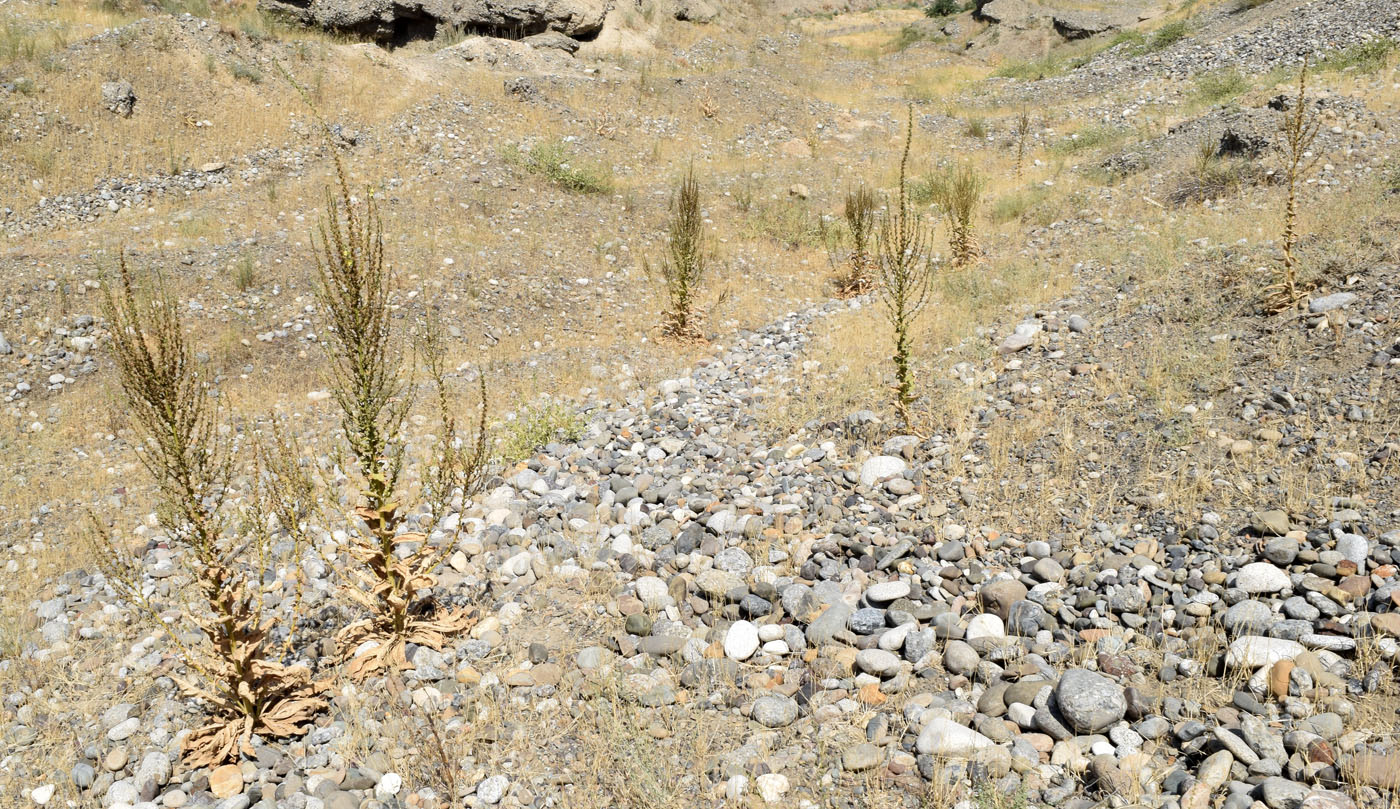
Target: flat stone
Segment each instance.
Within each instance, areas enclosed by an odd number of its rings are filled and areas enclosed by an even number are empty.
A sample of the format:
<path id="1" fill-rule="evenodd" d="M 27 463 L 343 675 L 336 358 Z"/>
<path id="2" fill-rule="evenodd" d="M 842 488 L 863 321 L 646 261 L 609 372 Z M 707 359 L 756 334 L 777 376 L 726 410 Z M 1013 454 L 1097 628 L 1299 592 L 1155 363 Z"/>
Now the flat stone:
<path id="1" fill-rule="evenodd" d="M 1006 630 L 1003 620 L 995 614 L 989 613 L 984 613 L 977 615 L 970 619 L 965 634 L 965 639 L 969 641 L 980 638 L 1006 638 Z"/>
<path id="2" fill-rule="evenodd" d="M 978 750 L 993 746 L 994 742 L 989 738 L 969 728 L 943 717 L 934 717 L 922 730 L 916 740 L 916 749 L 920 754 L 951 758 L 966 758 L 975 754 Z"/>
<path id="3" fill-rule="evenodd" d="M 1299 809 L 1303 800 L 1307 795 L 1310 789 L 1306 786 L 1281 777 L 1271 777 L 1265 779 L 1261 785 L 1263 801 L 1271 809 Z"/>
<path id="4" fill-rule="evenodd" d="M 848 747 L 842 754 L 842 769 L 849 772 L 859 772 L 869 770 L 878 766 L 883 759 L 883 751 L 878 745 L 867 742 Z"/>
<path id="5" fill-rule="evenodd" d="M 1293 659 L 1304 653 L 1305 649 L 1301 644 L 1290 640 L 1257 636 L 1243 636 L 1232 642 L 1227 650 L 1226 661 L 1227 666 L 1255 669 L 1271 666 L 1280 660 Z"/>
<path id="6" fill-rule="evenodd" d="M 885 677 L 892 677 L 900 670 L 901 662 L 900 658 L 891 652 L 877 648 L 869 648 L 859 651 L 856 657 L 856 665 L 860 670 L 870 674 Z"/>
<path id="7" fill-rule="evenodd" d="M 1321 314 L 1348 306 L 1357 299 L 1356 294 L 1348 292 L 1339 292 L 1316 298 L 1309 301 L 1309 312 L 1313 314 Z"/>
<path id="8" fill-rule="evenodd" d="M 242 793 L 244 781 L 240 768 L 234 764 L 227 764 L 216 768 L 210 772 L 208 777 L 210 792 L 218 798 L 223 799 Z"/>
<path id="9" fill-rule="evenodd" d="M 865 597 L 868 602 L 884 604 L 908 596 L 912 590 L 907 582 L 900 580 L 893 580 L 873 585 L 866 590 Z"/>

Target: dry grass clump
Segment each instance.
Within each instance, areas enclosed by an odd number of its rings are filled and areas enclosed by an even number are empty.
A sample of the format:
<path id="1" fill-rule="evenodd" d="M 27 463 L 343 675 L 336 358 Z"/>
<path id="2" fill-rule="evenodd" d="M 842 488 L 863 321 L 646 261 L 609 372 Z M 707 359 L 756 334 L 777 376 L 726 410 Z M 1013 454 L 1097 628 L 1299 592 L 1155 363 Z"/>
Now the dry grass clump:
<path id="1" fill-rule="evenodd" d="M 1221 157 L 1216 141 L 1206 139 L 1199 145 L 1192 167 L 1178 181 L 1168 197 L 1171 202 L 1177 205 L 1221 198 L 1237 191 L 1244 186 L 1262 179 L 1262 172 L 1255 163 L 1243 160 L 1232 160 Z"/>
<path id="2" fill-rule="evenodd" d="M 911 207 L 906 177 L 913 130 L 913 116 L 911 108 L 899 173 L 898 198 L 880 220 L 877 233 L 875 265 L 881 300 L 894 333 L 894 349 L 891 358 L 895 372 L 895 409 L 906 426 L 911 423 L 910 409 L 915 399 L 911 355 L 911 335 L 916 322 L 931 297 L 933 270 L 930 253 L 931 229 L 921 214 Z"/>
<path id="3" fill-rule="evenodd" d="M 846 194 L 843 215 L 851 241 L 850 252 L 834 280 L 837 297 L 851 297 L 869 292 L 874 284 L 874 265 L 871 246 L 877 206 L 875 195 L 866 185 L 862 184 Z"/>
<path id="4" fill-rule="evenodd" d="M 193 678 L 173 677 L 185 693 L 206 703 L 210 721 L 186 736 L 181 747 L 187 765 L 195 767 L 217 764 L 251 752 L 249 741 L 253 733 L 272 738 L 297 735 L 326 704 L 306 665 L 284 665 L 295 625 L 286 629 L 281 644 L 273 642 L 275 631 L 284 618 L 265 604 L 262 573 L 270 567 L 272 547 L 286 534 L 293 540 L 292 559 L 303 545 L 300 516 L 314 498 L 314 491 L 296 461 L 292 445 L 274 430 L 274 442 L 256 449 L 256 476 L 234 519 L 230 497 L 240 449 L 224 419 L 218 399 L 185 338 L 176 303 L 159 279 L 149 302 L 139 301 L 131 273 L 122 259 L 116 289 L 108 285 L 102 307 L 111 327 L 112 345 L 128 423 L 141 437 L 138 451 L 141 462 L 158 486 L 160 526 L 169 542 L 184 551 L 181 559 L 194 577 L 201 604 L 185 611 L 207 642 L 192 648 L 171 631 L 144 587 L 140 561 L 99 523 L 97 549 L 114 587 L 168 633 Z M 294 581 L 299 575 L 295 564 L 287 566 Z"/>
<path id="5" fill-rule="evenodd" d="M 327 350 L 332 373 L 332 394 L 341 411 L 346 442 L 361 475 L 363 504 L 354 510 L 365 530 L 352 534 L 349 554 L 361 565 L 349 572 L 353 585 L 345 590 L 346 597 L 369 613 L 341 630 L 336 640 L 350 676 L 359 680 L 377 671 L 406 667 L 405 645 L 409 642 L 439 650 L 447 638 L 468 629 L 477 619 L 476 611 L 461 609 L 438 613 L 428 593 L 437 582 L 433 572 L 454 546 L 433 547 L 422 532 L 400 530 L 406 520 L 397 496 L 406 453 L 402 433 L 409 406 L 402 356 L 395 351 L 390 298 L 395 276 L 384 257 L 382 224 L 372 194 L 360 206 L 353 198 L 338 159 L 339 195 L 327 189 L 327 210 L 317 239 L 318 297 L 332 328 Z M 474 447 L 460 452 L 441 365 L 428 367 L 438 385 L 443 431 L 436 487 L 440 507 L 447 501 L 447 489 L 458 488 L 466 498 L 480 485 L 485 458 L 484 400 L 481 426 Z M 440 344 L 427 353 L 441 357 Z"/>
<path id="6" fill-rule="evenodd" d="M 704 218 L 700 203 L 700 188 L 691 165 L 672 196 L 668 223 L 667 252 L 656 267 L 644 261 L 644 271 L 662 286 L 666 301 L 662 316 L 662 331 L 668 337 L 679 340 L 698 341 L 704 339 L 700 327 L 704 315 L 696 310 L 702 283 L 707 274 L 709 259 L 703 228 Z"/>

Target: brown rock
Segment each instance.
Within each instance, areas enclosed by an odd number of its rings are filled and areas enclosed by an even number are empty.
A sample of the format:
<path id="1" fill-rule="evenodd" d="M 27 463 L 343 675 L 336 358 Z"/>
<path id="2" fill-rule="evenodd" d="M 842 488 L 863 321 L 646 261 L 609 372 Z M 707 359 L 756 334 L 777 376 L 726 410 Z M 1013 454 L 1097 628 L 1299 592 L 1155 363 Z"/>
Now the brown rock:
<path id="1" fill-rule="evenodd" d="M 1205 783 L 1197 782 L 1187 790 L 1180 803 L 1181 809 L 1208 809 L 1211 805 L 1211 787 Z"/>
<path id="2" fill-rule="evenodd" d="M 244 785 L 243 775 L 239 767 L 233 764 L 227 764 L 216 768 L 209 775 L 209 789 L 214 796 L 221 799 L 229 798 L 242 792 Z"/>
<path id="3" fill-rule="evenodd" d="M 858 697 L 861 702 L 866 705 L 880 705 L 887 701 L 888 697 L 879 690 L 879 684 L 875 683 L 870 683 L 859 688 Z"/>
<path id="4" fill-rule="evenodd" d="M 1340 588 L 1351 595 L 1355 599 L 1365 596 L 1371 590 L 1371 582 L 1369 576 L 1357 575 L 1351 575 L 1341 581 Z"/>
<path id="5" fill-rule="evenodd" d="M 534 684 L 537 686 L 557 685 L 561 678 L 562 674 L 562 669 L 558 664 L 552 663 L 544 663 L 535 666 L 530 671 L 533 677 Z"/>
<path id="6" fill-rule="evenodd" d="M 1268 686 L 1270 694 L 1279 699 L 1288 697 L 1290 676 L 1295 666 L 1294 661 L 1285 659 L 1275 663 L 1269 674 Z"/>
<path id="7" fill-rule="evenodd" d="M 994 613 L 1004 621 L 1008 619 L 1011 606 L 1017 601 L 1024 599 L 1028 593 L 1028 589 L 1018 581 L 1010 579 L 1003 579 L 989 583 L 980 589 L 977 596 L 979 605 L 984 611 Z"/>
<path id="8" fill-rule="evenodd" d="M 1312 763 L 1321 763 L 1330 765 L 1335 763 L 1335 754 L 1329 743 L 1325 739 L 1317 738 L 1308 742 L 1306 746 L 1306 753 L 1308 761 Z"/>
<path id="9" fill-rule="evenodd" d="M 1400 613 L 1385 613 L 1371 616 L 1371 625 L 1373 630 L 1379 634 L 1394 637 L 1400 637 Z"/>
<path id="10" fill-rule="evenodd" d="M 1384 754 L 1369 753 L 1357 755 L 1353 758 L 1350 768 L 1351 773 L 1359 783 L 1383 789 L 1400 789 L 1400 751 Z"/>

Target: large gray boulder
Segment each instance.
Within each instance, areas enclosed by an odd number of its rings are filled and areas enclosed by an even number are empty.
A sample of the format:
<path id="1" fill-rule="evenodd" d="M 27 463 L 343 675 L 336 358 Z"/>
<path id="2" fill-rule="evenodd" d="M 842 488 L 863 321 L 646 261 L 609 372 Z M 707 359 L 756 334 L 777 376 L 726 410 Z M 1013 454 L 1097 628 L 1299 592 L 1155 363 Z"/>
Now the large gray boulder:
<path id="1" fill-rule="evenodd" d="M 553 31 L 575 38 L 591 38 L 601 30 L 611 0 L 258 0 L 259 7 L 268 12 L 288 18 L 300 24 L 374 40 L 382 44 L 395 45 L 419 39 L 431 39 L 441 30 L 455 28 L 466 32 L 515 38 Z"/>
<path id="2" fill-rule="evenodd" d="M 1052 24 L 1058 34 L 1069 40 L 1083 39 L 1122 28 L 1137 21 L 1137 14 L 1133 12 L 1123 12 L 1115 13 L 1099 11 L 1075 10 L 1055 11 L 1052 17 Z"/>
<path id="3" fill-rule="evenodd" d="M 1013 27 L 1025 27 L 1030 23 L 1034 15 L 1031 7 L 1023 0 L 979 0 L 974 12 L 974 16 L 985 21 Z"/>

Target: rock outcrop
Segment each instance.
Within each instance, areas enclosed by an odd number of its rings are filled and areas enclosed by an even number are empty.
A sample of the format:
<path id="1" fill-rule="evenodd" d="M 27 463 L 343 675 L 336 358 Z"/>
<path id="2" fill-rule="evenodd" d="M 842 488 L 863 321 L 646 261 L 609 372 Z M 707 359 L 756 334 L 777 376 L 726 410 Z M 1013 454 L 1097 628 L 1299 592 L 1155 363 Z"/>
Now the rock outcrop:
<path id="1" fill-rule="evenodd" d="M 443 29 L 455 29 L 472 33 L 518 38 L 552 31 L 577 39 L 591 39 L 600 31 L 609 7 L 609 0 L 407 0 L 259 0 L 259 7 L 268 12 L 291 19 L 300 24 L 374 40 L 382 44 L 399 45 L 413 40 L 432 39 Z"/>

